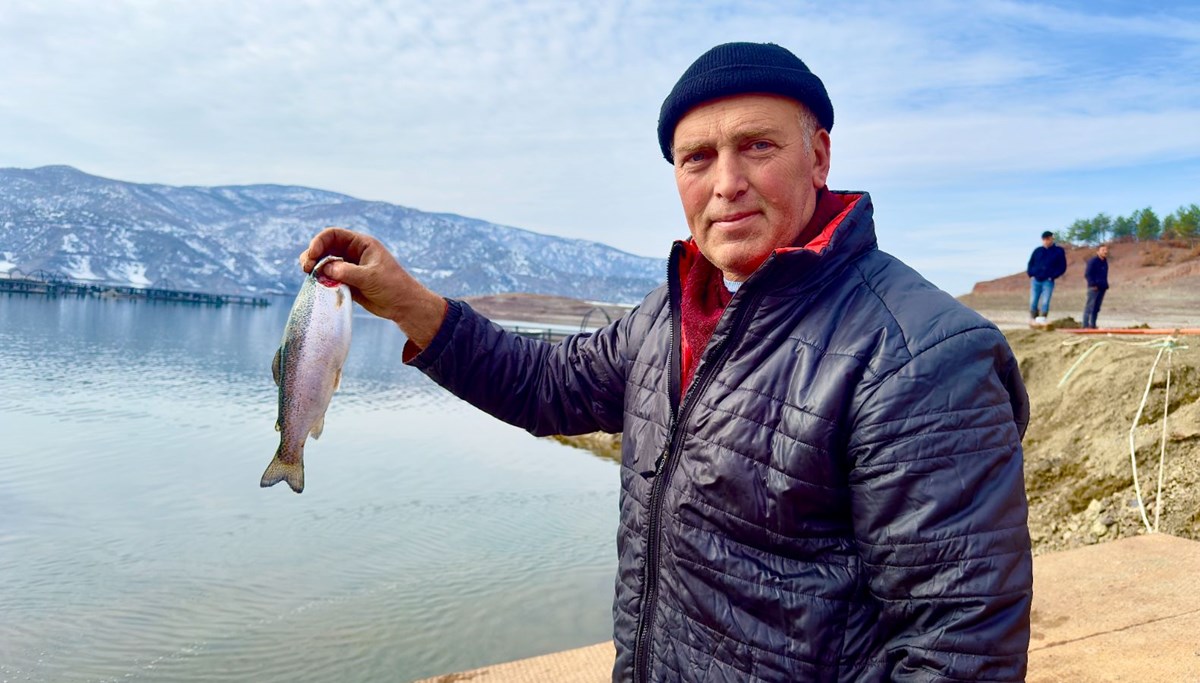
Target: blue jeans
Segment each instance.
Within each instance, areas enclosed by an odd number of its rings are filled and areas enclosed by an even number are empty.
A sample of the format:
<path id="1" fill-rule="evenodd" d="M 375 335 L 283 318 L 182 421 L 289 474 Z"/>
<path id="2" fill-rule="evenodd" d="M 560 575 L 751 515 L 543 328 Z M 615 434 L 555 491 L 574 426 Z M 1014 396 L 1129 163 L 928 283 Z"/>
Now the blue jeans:
<path id="1" fill-rule="evenodd" d="M 1054 279 L 1039 280 L 1035 278 L 1031 278 L 1031 292 L 1030 309 L 1031 317 L 1048 316 L 1051 298 L 1054 287 Z"/>

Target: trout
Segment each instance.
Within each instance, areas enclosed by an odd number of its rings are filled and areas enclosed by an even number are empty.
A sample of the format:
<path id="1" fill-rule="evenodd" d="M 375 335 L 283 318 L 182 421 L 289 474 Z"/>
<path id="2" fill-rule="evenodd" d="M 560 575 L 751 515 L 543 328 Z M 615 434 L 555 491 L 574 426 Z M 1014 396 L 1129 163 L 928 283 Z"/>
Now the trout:
<path id="1" fill-rule="evenodd" d="M 319 261 L 305 280 L 291 309 L 280 346 L 275 354 L 272 369 L 275 382 L 278 387 L 278 413 L 275 429 L 280 432 L 280 442 L 274 457 L 264 472 L 260 484 L 265 488 L 284 480 L 298 494 L 304 486 L 303 452 L 307 437 L 319 438 L 323 430 L 325 414 L 333 394 L 340 385 L 342 368 L 350 347 L 352 299 L 349 286 L 321 275 L 322 267 L 331 260 L 343 260 L 335 256 L 326 256 Z"/>

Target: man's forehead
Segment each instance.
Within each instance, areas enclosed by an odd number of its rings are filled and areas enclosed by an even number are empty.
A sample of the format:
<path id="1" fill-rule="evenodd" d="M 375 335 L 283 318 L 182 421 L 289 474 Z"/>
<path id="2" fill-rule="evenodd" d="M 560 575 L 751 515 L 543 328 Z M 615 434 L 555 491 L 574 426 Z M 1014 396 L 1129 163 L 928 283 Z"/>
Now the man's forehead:
<path id="1" fill-rule="evenodd" d="M 710 101 L 695 107 L 682 117 L 674 132 L 674 142 L 678 145 L 694 138 L 704 138 L 716 135 L 727 136 L 740 136 L 778 132 L 799 126 L 801 105 L 794 100 L 780 96 L 760 94 L 734 96 Z"/>

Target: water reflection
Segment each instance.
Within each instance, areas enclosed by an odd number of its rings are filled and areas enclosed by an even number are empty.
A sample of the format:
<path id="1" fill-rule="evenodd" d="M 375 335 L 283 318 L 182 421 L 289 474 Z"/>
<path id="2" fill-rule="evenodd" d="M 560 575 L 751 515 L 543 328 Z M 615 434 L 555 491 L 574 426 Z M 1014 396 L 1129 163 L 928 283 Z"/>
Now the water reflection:
<path id="1" fill-rule="evenodd" d="M 193 307 L 134 301 L 0 297 L 0 679 L 45 681 L 153 680 L 158 681 L 401 681 L 596 642 L 609 636 L 617 482 L 615 466 L 484 417 L 399 362 L 404 340 L 390 323 L 356 316 L 352 351 L 321 440 L 308 442 L 305 494 L 257 486 L 277 442 L 270 364 L 290 302 L 263 309 Z"/>

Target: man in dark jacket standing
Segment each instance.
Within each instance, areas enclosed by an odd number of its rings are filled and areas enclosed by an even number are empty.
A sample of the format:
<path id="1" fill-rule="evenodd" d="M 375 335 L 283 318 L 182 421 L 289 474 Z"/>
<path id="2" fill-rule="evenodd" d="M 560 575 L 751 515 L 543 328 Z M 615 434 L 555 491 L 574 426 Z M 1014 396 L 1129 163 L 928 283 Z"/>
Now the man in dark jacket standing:
<path id="1" fill-rule="evenodd" d="M 1085 275 L 1088 289 L 1082 324 L 1084 328 L 1096 329 L 1096 320 L 1108 287 L 1108 267 L 1107 258 L 1109 249 L 1107 245 L 1101 244 L 1097 250 L 1097 254 L 1090 258 L 1086 264 Z"/>
<path id="2" fill-rule="evenodd" d="M 658 130 L 661 153 L 672 165 L 691 237 L 672 248 L 667 279 L 630 314 L 596 332 L 550 344 L 507 333 L 458 301 L 444 300 L 417 283 L 375 238 L 334 228 L 319 233 L 300 260 L 307 271 L 327 252 L 347 258 L 324 266 L 324 275 L 351 285 L 356 300 L 374 314 L 396 321 L 410 339 L 403 358 L 464 400 L 536 434 L 622 431 L 621 497 L 614 621 L 614 681 L 1020 681 L 1025 675 L 1033 578 L 1020 442 L 1030 409 L 1015 358 L 998 329 L 877 247 L 870 196 L 827 189 L 833 109 L 822 82 L 793 53 L 773 44 L 732 43 L 713 47 L 688 68 L 661 106 Z"/>
<path id="3" fill-rule="evenodd" d="M 1027 275 L 1031 278 L 1030 325 L 1046 325 L 1049 313 L 1050 303 L 1056 279 L 1064 274 L 1067 267 L 1066 257 L 1064 249 L 1055 243 L 1054 234 L 1048 230 L 1042 233 L 1043 245 L 1035 249 L 1031 255 L 1027 268 Z"/>

